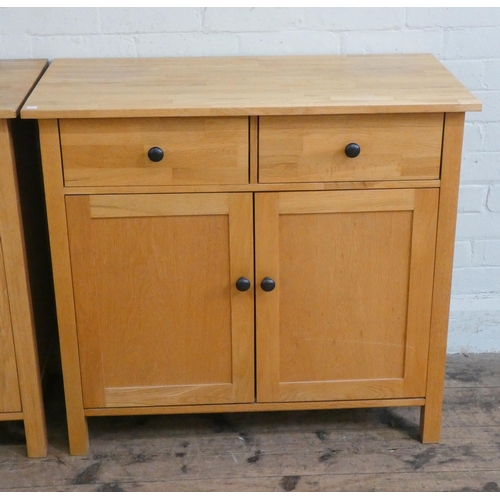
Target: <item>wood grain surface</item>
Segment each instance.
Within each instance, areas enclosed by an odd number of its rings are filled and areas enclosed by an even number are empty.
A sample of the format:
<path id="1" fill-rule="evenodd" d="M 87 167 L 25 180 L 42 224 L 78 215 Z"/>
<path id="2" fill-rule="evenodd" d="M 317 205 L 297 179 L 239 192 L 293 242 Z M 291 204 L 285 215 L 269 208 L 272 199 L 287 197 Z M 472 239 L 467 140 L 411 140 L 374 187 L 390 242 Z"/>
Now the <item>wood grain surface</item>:
<path id="1" fill-rule="evenodd" d="M 134 186 L 153 185 L 248 184 L 248 119 L 243 117 L 227 117 L 223 118 L 177 118 L 66 120 L 60 120 L 61 142 L 65 186 Z M 151 147 L 160 147 L 165 155 L 160 162 L 153 162 L 147 157 Z"/>
<path id="2" fill-rule="evenodd" d="M 12 327 L 6 279 L 5 280 L 4 257 L 0 241 L 0 414 L 8 412 L 20 412 L 22 407 L 20 397 L 19 384 L 13 338 L 12 333 Z"/>
<path id="3" fill-rule="evenodd" d="M 425 371 L 428 347 L 437 210 L 438 189 L 345 192 L 256 193 L 256 282 L 268 276 L 275 280 L 277 288 L 270 293 L 256 289 L 257 332 L 258 402 L 421 397 L 425 395 Z"/>
<path id="4" fill-rule="evenodd" d="M 447 342 L 452 275 L 459 187 L 462 144 L 463 140 L 464 114 L 458 113 L 446 113 L 443 143 L 442 172 L 442 182 L 440 190 L 434 285 L 433 290 L 433 304 L 431 322 L 431 333 L 429 349 L 429 359 L 427 379 L 427 398 L 425 406 L 422 410 L 421 431 L 423 442 L 439 442 L 441 425 L 441 407 L 443 398 L 446 351 Z"/>
<path id="5" fill-rule="evenodd" d="M 31 90 L 43 72 L 47 65 L 47 61 L 42 59 L 22 60 L 14 60 L 0 60 L 0 118 L 15 118 Z"/>
<path id="6" fill-rule="evenodd" d="M 176 186 L 118 186 L 112 187 L 108 186 L 92 187 L 64 187 L 63 191 L 65 195 L 94 194 L 161 193 L 185 193 L 196 192 L 200 193 L 221 192 L 257 192 L 276 191 L 347 190 L 407 188 L 431 188 L 440 186 L 440 180 L 429 180 L 411 181 L 370 181 L 322 182 L 278 183 L 274 184 L 264 183 L 248 184 Z"/>
<path id="7" fill-rule="evenodd" d="M 248 276 L 253 282 L 253 255 L 252 194 L 213 193 L 207 194 L 85 196 L 67 197 L 66 203 L 84 402 L 85 408 L 250 402 L 254 400 L 253 288 L 243 294 L 234 288 L 239 276 Z"/>
<path id="8" fill-rule="evenodd" d="M 441 144 L 444 117 L 442 113 L 429 114 L 308 116 L 292 117 L 262 117 L 259 121 L 259 181 L 264 183 L 342 181 L 425 179 L 438 179 L 440 174 Z M 360 146 L 360 155 L 350 159 L 345 153 L 345 147 L 353 142 Z"/>
<path id="9" fill-rule="evenodd" d="M 327 402 L 388 400 L 426 407 L 423 420 L 424 440 L 432 440 L 439 425 L 446 299 L 431 317 L 431 306 L 448 294 L 453 203 L 464 111 L 481 110 L 481 104 L 431 55 L 351 56 L 55 60 L 22 111 L 23 118 L 40 118 L 52 247 L 57 261 L 55 272 L 72 453 L 87 452 L 86 416 L 145 408 L 148 413 L 174 406 L 253 404 L 256 390 L 258 402 Z M 346 160 L 341 150 L 356 132 L 362 149 L 360 158 Z M 432 294 L 439 198 L 438 249 L 444 247 L 442 272 L 436 272 L 436 291 Z M 146 156 L 153 144 L 165 149 L 168 162 L 152 166 Z M 241 294 L 233 287 L 239 276 L 249 277 L 253 285 L 249 293 Z M 276 291 L 265 294 L 259 285 L 266 275 L 276 280 Z M 256 246 L 254 275 L 253 237 Z"/>
<path id="10" fill-rule="evenodd" d="M 43 78 L 21 111 L 22 118 L 75 118 L 173 116 L 222 116 L 385 113 L 464 111 L 481 110 L 481 103 L 431 55 L 427 54 L 404 55 L 242 57 L 74 59 L 62 59 L 53 61 Z"/>
<path id="11" fill-rule="evenodd" d="M 24 240 L 23 224 L 17 180 L 17 170 L 12 138 L 9 132 L 8 120 L 0 119 L 0 235 L 3 257 L 3 268 L 9 304 L 10 321 L 16 359 L 15 363 L 27 440 L 28 455 L 32 457 L 46 456 L 47 442 L 36 335 L 29 281 L 28 265 Z"/>
<path id="12" fill-rule="evenodd" d="M 59 129 L 57 120 L 41 120 L 39 124 L 40 132 L 40 143 L 50 243 L 53 266 L 54 289 L 55 293 L 62 368 L 64 375 L 64 387 L 65 391 L 70 452 L 74 454 L 86 454 L 88 450 L 88 434 L 86 420 L 84 416 L 80 366 L 71 270 L 65 203 L 63 193 L 63 175 L 60 151 Z"/>

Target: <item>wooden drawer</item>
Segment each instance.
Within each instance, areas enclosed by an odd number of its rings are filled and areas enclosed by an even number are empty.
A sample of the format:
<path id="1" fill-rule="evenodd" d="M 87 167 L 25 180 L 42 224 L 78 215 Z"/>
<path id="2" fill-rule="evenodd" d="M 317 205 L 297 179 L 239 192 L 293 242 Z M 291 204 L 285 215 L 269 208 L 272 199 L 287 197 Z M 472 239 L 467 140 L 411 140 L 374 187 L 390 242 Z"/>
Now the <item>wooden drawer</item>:
<path id="1" fill-rule="evenodd" d="M 259 182 L 263 183 L 396 180 L 415 179 L 438 179 L 440 174 L 440 162 L 444 115 L 440 113 L 433 114 L 304 116 L 261 117 L 259 123 Z M 346 155 L 345 148 L 350 142 L 360 145 L 360 154 L 352 159 Z"/>
<path id="2" fill-rule="evenodd" d="M 60 132 L 65 186 L 118 186 L 239 184 L 248 183 L 248 119 L 244 117 L 226 118 L 163 118 L 131 119 L 60 119 Z M 159 162 L 151 161 L 148 157 L 148 151 L 154 147 L 161 148 L 164 156 Z"/>

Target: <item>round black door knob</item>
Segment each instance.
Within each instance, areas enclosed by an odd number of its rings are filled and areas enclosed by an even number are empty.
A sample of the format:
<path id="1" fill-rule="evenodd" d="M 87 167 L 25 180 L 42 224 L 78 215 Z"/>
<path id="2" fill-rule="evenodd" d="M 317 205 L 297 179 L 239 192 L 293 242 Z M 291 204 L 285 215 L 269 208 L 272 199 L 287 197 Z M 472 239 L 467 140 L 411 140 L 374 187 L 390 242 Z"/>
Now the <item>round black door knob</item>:
<path id="1" fill-rule="evenodd" d="M 237 280 L 236 285 L 237 290 L 241 291 L 242 292 L 249 290 L 251 285 L 250 281 L 246 278 L 245 277 L 241 277 Z"/>
<path id="2" fill-rule="evenodd" d="M 360 147 L 358 144 L 354 143 L 349 143 L 345 148 L 345 152 L 346 156 L 350 158 L 354 158 L 358 156 L 360 153 Z"/>
<path id="3" fill-rule="evenodd" d="M 261 285 L 262 290 L 266 292 L 270 292 L 275 289 L 275 283 L 271 278 L 267 277 L 262 280 Z"/>
<path id="4" fill-rule="evenodd" d="M 162 160 L 164 156 L 164 153 L 162 149 L 158 147 L 153 147 L 149 149 L 148 154 L 148 158 L 153 162 L 158 162 Z"/>

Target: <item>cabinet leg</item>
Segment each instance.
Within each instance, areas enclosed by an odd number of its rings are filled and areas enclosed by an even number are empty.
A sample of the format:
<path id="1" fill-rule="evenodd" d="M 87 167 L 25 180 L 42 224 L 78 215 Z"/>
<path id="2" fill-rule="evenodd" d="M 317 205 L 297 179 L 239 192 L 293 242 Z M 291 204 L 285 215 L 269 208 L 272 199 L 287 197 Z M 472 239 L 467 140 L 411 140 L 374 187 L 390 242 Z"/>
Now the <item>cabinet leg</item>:
<path id="1" fill-rule="evenodd" d="M 430 405 L 432 404 L 427 404 L 421 408 L 420 421 L 420 435 L 423 443 L 438 443 L 440 439 L 442 414 L 442 405 L 440 404 Z"/>
<path id="2" fill-rule="evenodd" d="M 82 410 L 76 415 L 70 416 L 68 411 L 68 424 L 69 444 L 70 454 L 81 456 L 87 455 L 89 447 L 89 443 L 87 422 Z"/>
<path id="3" fill-rule="evenodd" d="M 47 453 L 47 436 L 43 412 L 39 415 L 35 415 L 32 413 L 24 416 L 24 423 L 27 451 L 27 456 L 30 458 L 39 458 L 46 457 Z"/>

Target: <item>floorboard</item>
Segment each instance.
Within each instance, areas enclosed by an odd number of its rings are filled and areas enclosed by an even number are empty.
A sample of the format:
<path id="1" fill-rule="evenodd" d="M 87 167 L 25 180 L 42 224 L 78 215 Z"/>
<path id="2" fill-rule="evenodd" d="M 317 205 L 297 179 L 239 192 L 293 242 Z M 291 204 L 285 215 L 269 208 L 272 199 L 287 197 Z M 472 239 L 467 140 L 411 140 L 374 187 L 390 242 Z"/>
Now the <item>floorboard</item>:
<path id="1" fill-rule="evenodd" d="M 442 436 L 440 444 L 423 445 L 417 439 L 419 408 L 394 408 L 239 414 L 112 417 L 89 418 L 90 452 L 87 457 L 70 457 L 68 447 L 61 392 L 56 389 L 48 399 L 49 453 L 46 459 L 27 459 L 22 422 L 0 422 L 0 492 L 39 491 L 83 492 L 90 491 L 432 491 L 500 491 L 500 354 L 448 356 Z"/>

